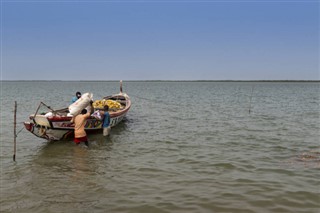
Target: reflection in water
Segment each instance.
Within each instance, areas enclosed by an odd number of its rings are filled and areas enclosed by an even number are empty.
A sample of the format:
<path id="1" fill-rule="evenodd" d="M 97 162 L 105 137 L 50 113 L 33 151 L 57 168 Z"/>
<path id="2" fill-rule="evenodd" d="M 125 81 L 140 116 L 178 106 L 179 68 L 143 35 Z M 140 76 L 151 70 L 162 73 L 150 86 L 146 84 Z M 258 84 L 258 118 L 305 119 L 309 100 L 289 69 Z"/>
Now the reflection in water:
<path id="1" fill-rule="evenodd" d="M 74 181 L 78 181 L 84 178 L 85 178 L 86 175 L 88 171 L 90 171 L 89 165 L 88 162 L 88 149 L 85 145 L 81 144 L 79 145 L 75 145 L 72 150 L 72 158 L 71 156 L 72 168 L 73 172 L 71 175 L 71 179 Z"/>
<path id="2" fill-rule="evenodd" d="M 121 122 L 116 126 L 111 129 L 110 136 L 115 135 L 117 135 L 127 131 L 130 129 L 130 125 L 132 124 L 132 121 L 126 117 L 124 117 L 122 121 L 123 122 Z"/>
<path id="3" fill-rule="evenodd" d="M 37 204 L 39 209 L 47 210 L 43 207 L 48 205 L 56 211 L 62 212 L 66 209 L 70 212 L 87 212 L 95 206 L 98 201 L 95 193 L 90 195 L 88 192 L 100 192 L 106 190 L 102 184 L 103 180 L 108 179 L 112 176 L 107 168 L 109 158 L 106 151 L 112 151 L 113 142 L 111 138 L 100 135 L 96 135 L 89 138 L 90 144 L 88 149 L 84 144 L 76 145 L 72 142 L 60 141 L 46 143 L 39 151 L 33 161 L 31 169 L 30 176 L 25 185 L 33 189 L 27 193 L 32 201 L 29 203 Z M 32 199 L 37 197 L 38 204 Z"/>
<path id="4" fill-rule="evenodd" d="M 83 143 L 76 145 L 71 141 L 58 141 L 45 143 L 40 149 L 33 161 L 32 174 L 34 181 L 41 179 L 43 183 L 46 178 L 49 182 L 53 180 L 57 186 L 58 189 L 62 183 L 64 183 L 71 188 L 76 183 L 78 185 L 87 184 L 91 176 L 97 173 L 102 162 L 96 160 L 97 156 L 106 155 L 106 151 L 112 151 L 113 143 L 112 136 L 105 137 L 101 134 L 89 135 L 89 147 L 86 147 Z M 41 186 L 36 187 L 39 191 L 43 190 Z M 102 159 L 108 159 L 106 157 Z"/>
<path id="5" fill-rule="evenodd" d="M 89 150 L 101 150 L 99 149 L 110 151 L 112 150 L 113 142 L 112 136 L 105 136 L 98 134 L 100 135 L 93 135 L 89 137 Z"/>

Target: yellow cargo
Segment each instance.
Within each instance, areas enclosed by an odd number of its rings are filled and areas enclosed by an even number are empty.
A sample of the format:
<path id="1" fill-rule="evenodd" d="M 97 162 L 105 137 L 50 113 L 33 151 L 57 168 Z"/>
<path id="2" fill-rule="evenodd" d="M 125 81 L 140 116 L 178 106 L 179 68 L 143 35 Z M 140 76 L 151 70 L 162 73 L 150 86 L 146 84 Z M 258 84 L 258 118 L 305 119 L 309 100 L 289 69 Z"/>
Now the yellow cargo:
<path id="1" fill-rule="evenodd" d="M 112 110 L 119 109 L 121 108 L 121 104 L 119 102 L 112 100 L 107 100 L 103 99 L 101 100 L 97 100 L 93 102 L 93 107 L 99 109 L 103 109 L 104 107 L 104 106 L 108 105 L 109 109 Z"/>

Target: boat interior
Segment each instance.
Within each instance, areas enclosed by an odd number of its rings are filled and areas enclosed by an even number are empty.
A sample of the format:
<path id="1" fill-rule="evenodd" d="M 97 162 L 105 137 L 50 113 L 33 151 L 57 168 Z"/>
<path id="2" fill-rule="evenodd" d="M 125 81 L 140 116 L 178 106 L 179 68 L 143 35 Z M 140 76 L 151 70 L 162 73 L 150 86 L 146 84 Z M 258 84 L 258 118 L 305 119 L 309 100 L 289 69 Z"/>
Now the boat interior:
<path id="1" fill-rule="evenodd" d="M 45 104 L 41 102 L 35 114 L 40 115 L 42 115 L 48 117 L 54 116 L 55 117 L 71 117 L 69 116 L 68 115 L 69 111 L 68 107 L 56 110 L 53 109 Z M 114 112 L 116 111 L 125 109 L 128 103 L 126 98 L 122 95 L 110 95 L 112 96 L 107 96 L 102 99 L 108 100 L 112 100 L 120 103 L 121 105 L 122 106 L 118 109 L 109 109 L 109 111 Z M 100 110 L 96 108 L 95 108 L 95 110 Z M 33 117 L 34 115 L 30 116 Z"/>

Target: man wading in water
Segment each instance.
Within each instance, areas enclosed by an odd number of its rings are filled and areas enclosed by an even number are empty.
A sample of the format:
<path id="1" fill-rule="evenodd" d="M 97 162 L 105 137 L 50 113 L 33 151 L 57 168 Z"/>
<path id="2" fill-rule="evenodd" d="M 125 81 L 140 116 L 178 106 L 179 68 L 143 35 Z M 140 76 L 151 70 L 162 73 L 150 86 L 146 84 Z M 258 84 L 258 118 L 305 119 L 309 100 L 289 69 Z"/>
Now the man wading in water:
<path id="1" fill-rule="evenodd" d="M 107 136 L 109 135 L 111 130 L 110 123 L 110 115 L 108 111 L 109 109 L 108 105 L 107 105 L 103 107 L 105 108 L 103 109 L 105 110 L 101 111 L 101 113 L 103 117 L 103 136 Z"/>
<path id="2" fill-rule="evenodd" d="M 87 118 L 89 118 L 93 111 L 92 100 L 90 103 L 90 112 L 86 112 L 88 111 L 85 109 L 82 110 L 80 114 L 74 117 L 73 120 L 75 124 L 74 131 L 74 141 L 77 145 L 81 143 L 79 142 L 84 142 L 86 146 L 89 146 L 87 136 L 84 128 Z"/>

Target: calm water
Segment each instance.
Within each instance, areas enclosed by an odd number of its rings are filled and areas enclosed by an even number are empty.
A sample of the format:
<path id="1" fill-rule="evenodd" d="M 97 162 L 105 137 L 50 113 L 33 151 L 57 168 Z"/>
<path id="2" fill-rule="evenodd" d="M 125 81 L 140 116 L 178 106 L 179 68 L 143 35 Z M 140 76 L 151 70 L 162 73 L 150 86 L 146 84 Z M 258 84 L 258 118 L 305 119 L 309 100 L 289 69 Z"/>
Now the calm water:
<path id="1" fill-rule="evenodd" d="M 131 97 L 133 105 L 125 121 L 111 130 L 111 137 L 106 139 L 99 135 L 90 136 L 90 149 L 76 146 L 70 141 L 47 142 L 34 136 L 25 130 L 20 131 L 17 140 L 17 162 L 12 162 L 13 148 L 13 113 L 14 101 L 18 102 L 18 131 L 23 127 L 22 122 L 26 120 L 29 114 L 34 113 L 39 102 L 42 101 L 54 108 L 66 107 L 76 91 L 93 93 L 95 99 L 118 92 L 119 82 L 1 82 L 1 196 L 0 211 L 31 213 L 42 212 L 208 212 L 295 212 L 318 213 L 320 209 L 320 158 L 319 83 L 195 82 L 124 82 L 124 89 Z M 250 96 L 252 97 L 250 114 Z"/>

